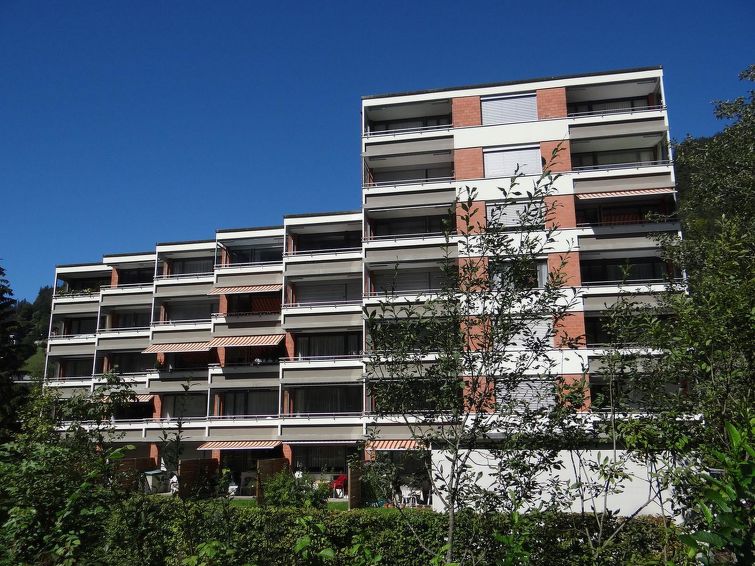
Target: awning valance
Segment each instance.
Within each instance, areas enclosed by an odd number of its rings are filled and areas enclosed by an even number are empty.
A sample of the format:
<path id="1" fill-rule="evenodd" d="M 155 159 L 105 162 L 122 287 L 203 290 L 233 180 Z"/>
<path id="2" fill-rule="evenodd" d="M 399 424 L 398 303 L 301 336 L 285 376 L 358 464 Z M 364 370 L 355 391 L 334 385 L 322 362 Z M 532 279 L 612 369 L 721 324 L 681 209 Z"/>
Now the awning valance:
<path id="1" fill-rule="evenodd" d="M 282 284 L 266 284 L 262 285 L 233 286 L 221 287 L 212 288 L 207 295 L 243 294 L 268 293 L 281 291 L 282 287 Z"/>
<path id="2" fill-rule="evenodd" d="M 641 189 L 617 191 L 613 191 L 590 193 L 580 193 L 576 194 L 576 198 L 580 200 L 623 197 L 628 197 L 661 194 L 670 194 L 675 192 L 675 189 L 671 188 L 652 188 L 648 189 Z"/>
<path id="3" fill-rule="evenodd" d="M 208 351 L 211 347 L 208 342 L 187 342 L 185 343 L 176 343 L 154 344 L 145 349 L 142 353 L 166 353 L 189 352 L 199 352 Z"/>
<path id="4" fill-rule="evenodd" d="M 417 440 L 377 440 L 370 443 L 366 446 L 366 450 L 379 451 L 387 451 L 410 450 L 417 449 L 418 445 Z"/>
<path id="5" fill-rule="evenodd" d="M 281 445 L 281 441 L 255 440 L 248 440 L 244 441 L 210 441 L 202 443 L 197 449 L 200 450 L 232 450 L 253 449 L 257 449 L 261 450 L 266 449 L 271 449 Z"/>
<path id="6" fill-rule="evenodd" d="M 262 346 L 274 346 L 280 344 L 285 338 L 285 334 L 275 334 L 271 335 L 254 335 L 229 337 L 216 337 L 209 342 L 209 347 L 239 347 Z"/>

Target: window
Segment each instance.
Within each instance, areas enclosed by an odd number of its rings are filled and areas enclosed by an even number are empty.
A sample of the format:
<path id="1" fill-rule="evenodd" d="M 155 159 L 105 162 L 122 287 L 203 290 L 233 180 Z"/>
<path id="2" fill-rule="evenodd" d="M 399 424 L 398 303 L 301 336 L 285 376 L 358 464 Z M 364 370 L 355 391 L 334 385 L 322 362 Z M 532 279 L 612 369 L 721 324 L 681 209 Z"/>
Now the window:
<path id="1" fill-rule="evenodd" d="M 317 414 L 356 413 L 362 412 L 363 406 L 363 390 L 361 385 L 355 386 L 317 386 L 303 387 L 289 390 L 292 404 L 292 413 L 297 414 Z"/>
<path id="2" fill-rule="evenodd" d="M 514 176 L 518 172 L 525 175 L 540 175 L 542 172 L 542 159 L 539 147 L 526 147 L 528 148 L 506 149 L 491 149 L 483 152 L 485 175 L 486 178 L 508 177 Z"/>
<path id="3" fill-rule="evenodd" d="M 170 265 L 171 267 L 171 274 L 177 275 L 184 274 L 198 274 L 211 273 L 213 270 L 213 258 L 209 257 L 207 258 L 202 258 L 179 260 L 173 260 Z"/>
<path id="4" fill-rule="evenodd" d="M 361 346 L 362 342 L 361 333 L 345 333 L 343 334 L 322 334 L 300 335 L 296 337 L 296 351 L 298 357 L 340 356 L 345 355 L 355 355 L 361 353 Z"/>
<path id="5" fill-rule="evenodd" d="M 433 116 L 379 121 L 369 121 L 368 131 L 375 132 L 384 132 L 398 130 L 414 130 L 439 127 L 452 124 L 450 115 Z"/>
<path id="6" fill-rule="evenodd" d="M 571 155 L 572 167 L 596 167 L 608 165 L 616 165 L 630 163 L 641 163 L 652 162 L 656 160 L 656 152 L 653 148 L 645 149 L 594 152 L 590 153 L 576 153 Z"/>
<path id="7" fill-rule="evenodd" d="M 543 260 L 533 261 L 522 261 L 512 262 L 500 262 L 490 265 L 490 271 L 491 287 L 500 290 L 523 290 L 535 288 L 544 288 L 547 281 L 548 275 L 547 261 Z"/>
<path id="8" fill-rule="evenodd" d="M 487 220 L 488 226 L 504 229 L 509 228 L 513 229 L 520 228 L 540 228 L 544 226 L 546 209 L 543 203 L 539 201 L 508 201 L 508 202 L 488 204 L 486 208 Z"/>
<path id="9" fill-rule="evenodd" d="M 586 283 L 595 282 L 616 283 L 638 281 L 662 281 L 668 273 L 668 265 L 656 256 L 650 258 L 633 258 L 627 259 L 621 258 L 597 260 L 584 260 L 580 262 L 582 281 Z"/>
<path id="10" fill-rule="evenodd" d="M 376 273 L 373 278 L 373 283 L 375 292 L 380 293 L 402 293 L 421 291 L 437 291 L 443 287 L 443 272 L 439 269 L 435 270 L 422 271 L 414 270 L 399 270 L 386 273 Z"/>
<path id="11" fill-rule="evenodd" d="M 166 418 L 189 417 L 202 417 L 206 416 L 207 406 L 207 396 L 204 394 L 181 394 L 177 395 L 162 395 L 161 417 Z"/>
<path id="12" fill-rule="evenodd" d="M 300 303 L 322 303 L 348 301 L 361 299 L 361 281 L 353 279 L 341 282 L 319 283 L 304 283 L 295 285 L 295 302 Z"/>
<path id="13" fill-rule="evenodd" d="M 501 96 L 484 98 L 481 100 L 482 118 L 482 124 L 487 125 L 506 124 L 511 123 L 533 121 L 538 119 L 536 98 L 535 94 L 527 94 L 523 95 Z"/>
<path id="14" fill-rule="evenodd" d="M 507 383 L 506 378 L 496 378 L 496 401 L 501 405 L 513 405 L 515 408 L 520 406 L 522 411 L 529 410 L 536 410 L 555 406 L 556 393 L 555 388 L 555 383 L 551 380 L 546 380 L 542 378 L 532 377 L 533 378 L 519 380 L 515 383 Z"/>
<path id="15" fill-rule="evenodd" d="M 222 408 L 222 414 L 226 416 L 239 415 L 276 415 L 278 412 L 278 391 L 274 389 L 253 389 L 238 391 L 226 392 L 224 396 Z"/>
<path id="16" fill-rule="evenodd" d="M 571 114 L 604 112 L 606 113 L 645 108 L 649 106 L 647 97 L 636 97 L 634 98 L 629 98 L 584 102 L 570 103 L 568 106 L 568 113 Z"/>

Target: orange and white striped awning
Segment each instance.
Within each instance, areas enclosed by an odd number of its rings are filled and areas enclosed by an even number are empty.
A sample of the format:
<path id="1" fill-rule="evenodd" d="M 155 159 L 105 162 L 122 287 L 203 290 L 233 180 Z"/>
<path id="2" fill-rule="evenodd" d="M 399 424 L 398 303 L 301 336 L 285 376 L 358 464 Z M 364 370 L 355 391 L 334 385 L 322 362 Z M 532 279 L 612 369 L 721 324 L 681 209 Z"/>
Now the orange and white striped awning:
<path id="1" fill-rule="evenodd" d="M 184 343 L 176 343 L 154 344 L 145 349 L 142 353 L 166 353 L 189 352 L 201 352 L 208 351 L 211 347 L 208 342 L 186 342 Z"/>
<path id="2" fill-rule="evenodd" d="M 212 295 L 239 294 L 247 294 L 277 292 L 282 290 L 282 284 L 267 284 L 263 285 L 232 286 L 222 287 L 217 287 L 210 290 L 207 294 Z"/>
<path id="3" fill-rule="evenodd" d="M 370 443 L 366 447 L 367 450 L 378 451 L 387 451 L 410 450 L 418 449 L 418 444 L 416 440 L 377 440 Z"/>
<path id="4" fill-rule="evenodd" d="M 133 402 L 140 403 L 145 403 L 150 402 L 154 398 L 154 394 L 139 394 L 135 396 L 135 401 Z"/>
<path id="5" fill-rule="evenodd" d="M 670 194 L 675 192 L 675 189 L 671 188 L 652 188 L 650 189 L 641 189 L 617 191 L 613 191 L 592 193 L 577 193 L 575 198 L 581 200 L 605 198 L 628 197 L 661 194 Z"/>
<path id="6" fill-rule="evenodd" d="M 272 335 L 255 335 L 239 336 L 217 337 L 213 339 L 209 342 L 209 347 L 239 347 L 262 346 L 274 346 L 280 344 L 285 338 L 285 334 L 274 334 Z"/>
<path id="7" fill-rule="evenodd" d="M 247 440 L 245 441 L 211 441 L 202 443 L 197 449 L 200 450 L 231 450 L 254 449 L 271 449 L 281 445 L 281 441 L 251 440 Z"/>

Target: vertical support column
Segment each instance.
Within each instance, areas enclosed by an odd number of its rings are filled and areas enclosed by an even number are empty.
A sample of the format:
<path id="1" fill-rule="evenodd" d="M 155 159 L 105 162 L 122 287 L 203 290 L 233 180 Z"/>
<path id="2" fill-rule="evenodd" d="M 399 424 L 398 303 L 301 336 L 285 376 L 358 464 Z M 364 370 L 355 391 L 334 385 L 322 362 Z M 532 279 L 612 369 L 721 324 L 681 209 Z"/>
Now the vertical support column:
<path id="1" fill-rule="evenodd" d="M 219 299 L 218 310 L 219 314 L 224 315 L 228 314 L 228 304 L 229 302 L 227 294 L 220 294 Z"/>
<path id="2" fill-rule="evenodd" d="M 293 450 L 291 445 L 287 443 L 283 443 L 282 448 L 283 458 L 285 458 L 288 462 L 289 469 L 293 469 Z"/>
<path id="3" fill-rule="evenodd" d="M 119 282 L 119 271 L 117 268 L 113 267 L 111 273 L 111 279 L 110 286 L 114 288 L 118 286 Z"/>

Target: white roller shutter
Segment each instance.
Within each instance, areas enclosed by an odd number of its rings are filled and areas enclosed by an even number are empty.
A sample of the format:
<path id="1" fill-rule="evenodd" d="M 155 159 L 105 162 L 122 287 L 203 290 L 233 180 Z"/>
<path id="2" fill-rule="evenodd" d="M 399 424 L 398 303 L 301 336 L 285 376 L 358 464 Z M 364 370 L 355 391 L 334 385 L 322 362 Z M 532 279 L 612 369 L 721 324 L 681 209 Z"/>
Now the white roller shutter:
<path id="1" fill-rule="evenodd" d="M 532 121 L 536 121 L 538 118 L 536 98 L 534 94 L 525 95 L 489 98 L 481 100 L 482 115 L 482 125 L 493 125 Z"/>
<path id="2" fill-rule="evenodd" d="M 484 152 L 485 178 L 509 177 L 513 176 L 516 172 L 518 164 L 520 173 L 526 175 L 540 175 L 542 172 L 542 161 L 540 149 L 536 147 L 528 148 L 506 150 L 489 150 Z"/>
<path id="3" fill-rule="evenodd" d="M 535 203 L 527 201 L 519 202 L 491 203 L 487 207 L 487 225 L 503 227 L 536 226 L 543 224 L 545 210 L 542 208 L 536 208 Z"/>

